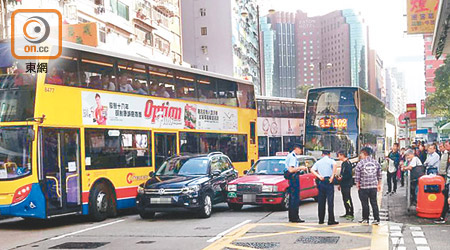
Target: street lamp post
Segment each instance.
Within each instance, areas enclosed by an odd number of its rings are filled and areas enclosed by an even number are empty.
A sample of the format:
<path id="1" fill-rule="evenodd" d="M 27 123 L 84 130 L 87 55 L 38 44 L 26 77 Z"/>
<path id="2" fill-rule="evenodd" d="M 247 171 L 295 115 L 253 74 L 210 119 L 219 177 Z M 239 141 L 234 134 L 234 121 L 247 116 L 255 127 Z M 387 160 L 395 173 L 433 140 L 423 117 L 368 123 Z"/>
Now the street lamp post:
<path id="1" fill-rule="evenodd" d="M 322 87 L 322 62 L 320 61 L 318 62 L 319 70 L 319 87 Z M 332 67 L 332 64 L 331 63 L 327 63 L 326 66 L 327 70 L 328 69 Z M 310 65 L 310 69 L 313 70 L 314 70 L 315 65 L 312 62 Z"/>

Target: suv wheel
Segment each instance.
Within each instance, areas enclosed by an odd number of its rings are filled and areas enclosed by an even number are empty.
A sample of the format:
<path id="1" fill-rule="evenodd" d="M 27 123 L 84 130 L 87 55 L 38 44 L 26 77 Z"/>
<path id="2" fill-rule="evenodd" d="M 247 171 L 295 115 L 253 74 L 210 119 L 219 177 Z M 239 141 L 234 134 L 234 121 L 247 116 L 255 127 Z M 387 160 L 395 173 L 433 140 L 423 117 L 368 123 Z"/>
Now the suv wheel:
<path id="1" fill-rule="evenodd" d="M 243 205 L 244 204 L 232 203 L 228 202 L 228 207 L 232 210 L 236 211 L 240 211 L 242 209 Z"/>
<path id="2" fill-rule="evenodd" d="M 140 211 L 139 214 L 142 219 L 153 219 L 155 216 L 155 212 L 150 212 Z"/>
<path id="3" fill-rule="evenodd" d="M 199 212 L 199 217 L 204 218 L 208 218 L 211 216 L 212 210 L 212 200 L 210 194 L 205 194 L 204 198 L 203 199 L 203 205 Z"/>
<path id="4" fill-rule="evenodd" d="M 280 209 L 285 211 L 289 209 L 289 202 L 290 196 L 289 192 L 286 191 L 284 194 L 283 199 L 280 205 L 279 206 Z"/>

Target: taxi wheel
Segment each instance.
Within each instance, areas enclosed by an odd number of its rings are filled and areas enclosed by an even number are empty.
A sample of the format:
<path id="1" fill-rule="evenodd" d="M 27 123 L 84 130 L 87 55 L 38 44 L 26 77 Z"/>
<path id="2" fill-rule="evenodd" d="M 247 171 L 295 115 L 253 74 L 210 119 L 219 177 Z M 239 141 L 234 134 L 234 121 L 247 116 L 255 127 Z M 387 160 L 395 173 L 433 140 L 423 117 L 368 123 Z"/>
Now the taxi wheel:
<path id="1" fill-rule="evenodd" d="M 150 212 L 140 211 L 139 214 L 142 219 L 153 219 L 155 216 L 155 212 Z"/>
<path id="2" fill-rule="evenodd" d="M 203 198 L 203 205 L 198 214 L 200 218 L 208 218 L 211 216 L 212 210 L 212 202 L 211 195 L 209 194 L 205 194 L 205 195 Z"/>
<path id="3" fill-rule="evenodd" d="M 243 204 L 232 203 L 228 203 L 228 207 L 232 210 L 236 211 L 240 211 L 242 209 L 243 205 Z"/>
<path id="4" fill-rule="evenodd" d="M 95 185 L 90 194 L 89 207 L 89 211 L 91 218 L 95 221 L 101 221 L 105 220 L 108 216 L 108 212 L 112 210 L 109 208 L 112 203 L 110 200 L 110 196 L 111 197 L 109 188 L 103 183 L 99 183 Z"/>
<path id="5" fill-rule="evenodd" d="M 279 206 L 280 209 L 285 211 L 289 209 L 289 200 L 290 196 L 288 192 L 285 192 L 283 198 L 282 202 Z"/>

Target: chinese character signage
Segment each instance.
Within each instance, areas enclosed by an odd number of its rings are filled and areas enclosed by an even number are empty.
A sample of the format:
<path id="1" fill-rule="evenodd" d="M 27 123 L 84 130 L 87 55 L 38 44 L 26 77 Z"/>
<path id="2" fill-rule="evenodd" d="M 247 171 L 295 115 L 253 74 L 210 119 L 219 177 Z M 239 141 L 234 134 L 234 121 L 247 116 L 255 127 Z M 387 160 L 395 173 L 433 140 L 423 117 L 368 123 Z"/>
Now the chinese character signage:
<path id="1" fill-rule="evenodd" d="M 62 27 L 62 39 L 66 41 L 85 45 L 90 46 L 97 47 L 98 43 L 97 32 L 97 24 L 93 22 L 87 22 L 89 23 L 73 24 L 64 24 Z"/>
<path id="2" fill-rule="evenodd" d="M 236 109 L 196 104 L 189 104 L 181 102 L 146 98 L 138 98 L 112 94 L 89 92 L 82 92 L 82 119 L 84 125 L 104 125 L 127 126 L 153 128 L 186 129 L 211 130 L 237 132 L 238 128 L 238 115 Z"/>
<path id="3" fill-rule="evenodd" d="M 424 115 L 425 113 L 425 101 L 423 98 L 421 101 L 421 114 Z"/>
<path id="4" fill-rule="evenodd" d="M 415 103 L 411 104 L 407 104 L 407 112 L 409 116 L 409 125 L 410 131 L 416 131 L 417 127 L 417 107 Z"/>
<path id="5" fill-rule="evenodd" d="M 439 4 L 439 0 L 407 0 L 407 30 L 408 34 L 416 34 L 433 33 L 435 25 L 436 17 Z"/>

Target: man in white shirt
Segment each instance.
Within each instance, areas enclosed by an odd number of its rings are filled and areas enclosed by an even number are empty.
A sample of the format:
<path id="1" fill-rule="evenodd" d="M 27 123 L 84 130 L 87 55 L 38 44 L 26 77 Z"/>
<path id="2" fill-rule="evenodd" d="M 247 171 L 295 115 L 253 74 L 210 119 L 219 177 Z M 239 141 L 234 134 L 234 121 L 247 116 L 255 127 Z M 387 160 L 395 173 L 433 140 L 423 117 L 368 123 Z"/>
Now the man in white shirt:
<path id="1" fill-rule="evenodd" d="M 426 160 L 424 163 L 425 168 L 426 166 L 427 175 L 433 174 L 437 175 L 440 162 L 440 157 L 436 152 L 436 146 L 435 144 L 431 144 L 428 148 L 428 155 Z"/>

